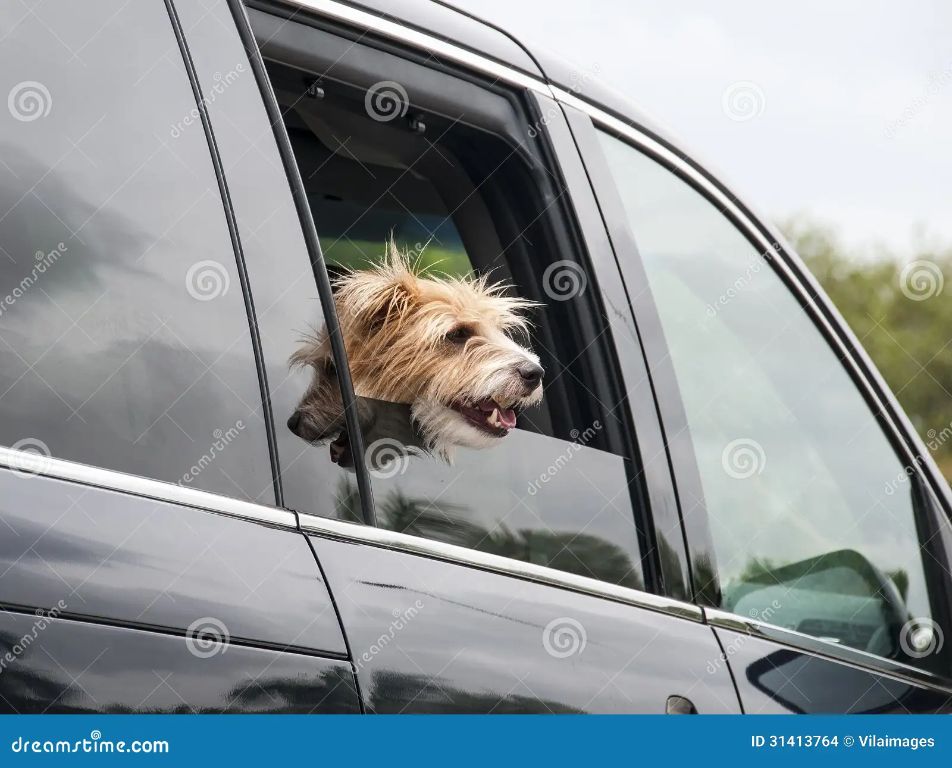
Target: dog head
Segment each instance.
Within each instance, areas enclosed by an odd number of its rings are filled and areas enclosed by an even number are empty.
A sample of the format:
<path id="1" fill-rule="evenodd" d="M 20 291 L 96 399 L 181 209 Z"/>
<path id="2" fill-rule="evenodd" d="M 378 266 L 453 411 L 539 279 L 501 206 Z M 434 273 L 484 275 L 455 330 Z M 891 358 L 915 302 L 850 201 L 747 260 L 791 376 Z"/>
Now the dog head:
<path id="1" fill-rule="evenodd" d="M 488 278 L 452 278 L 421 275 L 391 242 L 385 262 L 370 269 L 348 273 L 336 282 L 335 301 L 356 395 L 408 405 L 427 446 L 445 455 L 452 446 L 483 448 L 494 444 L 516 427 L 518 411 L 541 401 L 543 370 L 536 355 L 528 347 L 528 322 L 523 313 L 535 303 L 507 295 L 505 284 L 489 284 Z M 340 411 L 336 380 L 327 382 L 333 368 L 326 333 L 317 338 L 305 344 L 291 360 L 313 367 L 314 379 L 288 425 L 300 436 L 312 441 L 329 437 L 328 418 Z"/>

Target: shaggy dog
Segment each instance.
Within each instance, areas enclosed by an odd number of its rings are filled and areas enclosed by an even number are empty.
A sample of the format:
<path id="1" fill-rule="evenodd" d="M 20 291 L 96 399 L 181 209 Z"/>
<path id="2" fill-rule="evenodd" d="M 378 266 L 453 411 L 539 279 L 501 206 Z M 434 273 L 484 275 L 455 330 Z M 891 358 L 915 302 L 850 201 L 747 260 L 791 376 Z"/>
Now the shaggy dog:
<path id="1" fill-rule="evenodd" d="M 486 276 L 475 278 L 424 277 L 390 242 L 384 262 L 367 270 L 349 272 L 335 282 L 335 303 L 357 397 L 406 405 L 421 447 L 450 461 L 455 445 L 481 449 L 495 444 L 516 426 L 518 410 L 541 402 L 543 370 L 535 353 L 515 340 L 527 337 L 529 324 L 523 313 L 535 303 L 507 295 L 505 284 L 489 284 Z M 287 425 L 296 435 L 312 443 L 332 440 L 343 431 L 343 409 L 326 329 L 306 342 L 292 357 L 292 364 L 311 367 L 314 378 Z M 372 418 L 366 399 L 359 414 L 366 437 L 366 422 Z M 341 447 L 332 445 L 332 458 L 340 460 Z"/>

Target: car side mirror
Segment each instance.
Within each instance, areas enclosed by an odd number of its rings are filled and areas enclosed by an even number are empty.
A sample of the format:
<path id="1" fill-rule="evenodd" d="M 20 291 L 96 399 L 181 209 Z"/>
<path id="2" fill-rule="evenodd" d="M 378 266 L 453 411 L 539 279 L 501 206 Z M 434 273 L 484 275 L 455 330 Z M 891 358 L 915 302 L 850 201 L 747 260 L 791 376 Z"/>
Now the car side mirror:
<path id="1" fill-rule="evenodd" d="M 724 588 L 724 607 L 733 613 L 890 658 L 901 656 L 900 633 L 911 618 L 902 591 L 908 580 L 903 571 L 887 576 L 856 550 L 842 549 L 779 567 L 760 561 L 750 562 L 742 575 Z"/>

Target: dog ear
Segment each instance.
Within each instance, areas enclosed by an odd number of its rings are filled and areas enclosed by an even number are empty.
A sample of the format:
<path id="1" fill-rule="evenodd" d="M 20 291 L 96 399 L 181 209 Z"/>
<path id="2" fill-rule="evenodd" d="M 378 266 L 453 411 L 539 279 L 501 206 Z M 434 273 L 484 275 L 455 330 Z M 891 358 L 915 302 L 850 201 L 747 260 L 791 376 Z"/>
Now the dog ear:
<path id="1" fill-rule="evenodd" d="M 342 325 L 372 333 L 378 331 L 385 325 L 397 332 L 419 297 L 419 288 L 411 268 L 392 242 L 388 246 L 388 254 L 384 262 L 369 269 L 351 272 L 336 280 L 335 302 Z"/>

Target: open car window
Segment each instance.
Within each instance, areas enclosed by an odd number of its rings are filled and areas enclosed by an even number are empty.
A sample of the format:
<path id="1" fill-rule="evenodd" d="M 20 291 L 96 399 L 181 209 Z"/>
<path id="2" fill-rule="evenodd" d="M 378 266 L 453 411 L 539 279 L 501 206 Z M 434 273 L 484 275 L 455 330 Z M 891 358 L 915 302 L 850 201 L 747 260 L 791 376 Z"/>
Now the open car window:
<path id="1" fill-rule="evenodd" d="M 432 110 L 418 85 L 438 75 L 420 66 L 421 80 L 399 83 L 382 79 L 397 65 L 383 63 L 376 80 L 354 76 L 344 48 L 337 62 L 306 64 L 304 50 L 334 52 L 328 33 L 307 29 L 293 55 L 280 36 L 291 25 L 265 27 L 261 14 L 251 17 L 269 37 L 262 48 L 304 183 L 335 291 L 337 308 L 359 404 L 366 456 L 352 457 L 335 398 L 334 367 L 318 317 L 294 359 L 313 376 L 287 426 L 308 450 L 299 461 L 338 464 L 335 516 L 360 521 L 359 500 L 351 467 L 365 459 L 372 478 L 377 525 L 633 587 L 643 588 L 641 537 L 633 497 L 631 458 L 618 452 L 620 395 L 603 396 L 602 385 L 592 379 L 591 357 L 600 349 L 580 319 L 599 324 L 594 337 L 604 342 L 603 318 L 592 313 L 594 285 L 579 265 L 572 247 L 559 240 L 560 193 L 513 98 L 443 75 L 434 92 L 459 97 Z M 285 490 L 288 505 L 309 513 L 311 499 Z M 385 54 L 362 49 L 362 63 Z"/>

